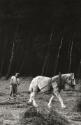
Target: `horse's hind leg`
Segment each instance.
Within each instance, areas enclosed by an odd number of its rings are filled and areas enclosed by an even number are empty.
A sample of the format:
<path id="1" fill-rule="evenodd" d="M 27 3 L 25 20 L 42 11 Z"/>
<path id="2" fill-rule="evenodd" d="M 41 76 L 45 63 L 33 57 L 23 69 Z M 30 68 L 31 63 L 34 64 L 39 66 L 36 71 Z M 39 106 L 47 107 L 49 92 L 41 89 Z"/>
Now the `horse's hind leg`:
<path id="1" fill-rule="evenodd" d="M 48 108 L 51 108 L 51 104 L 54 97 L 54 95 L 52 95 L 50 99 L 48 104 Z"/>
<path id="2" fill-rule="evenodd" d="M 36 93 L 35 92 L 31 92 L 29 101 L 27 102 L 30 103 L 32 102 L 34 107 L 38 107 L 38 105 L 36 103 L 35 99 L 35 95 Z"/>

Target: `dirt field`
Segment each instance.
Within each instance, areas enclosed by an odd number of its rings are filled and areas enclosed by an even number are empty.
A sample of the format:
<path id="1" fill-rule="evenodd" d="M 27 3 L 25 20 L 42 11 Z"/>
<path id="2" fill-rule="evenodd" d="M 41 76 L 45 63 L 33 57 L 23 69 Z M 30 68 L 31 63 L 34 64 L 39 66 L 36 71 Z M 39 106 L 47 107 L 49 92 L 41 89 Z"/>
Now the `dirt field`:
<path id="1" fill-rule="evenodd" d="M 70 90 L 64 91 L 61 92 L 61 95 L 67 107 L 64 109 L 62 109 L 59 102 L 56 97 L 55 97 L 53 101 L 51 110 L 48 109 L 47 106 L 48 101 L 50 97 L 50 95 L 47 95 L 41 94 L 37 96 L 37 102 L 39 105 L 38 109 L 35 109 L 32 105 L 28 105 L 27 102 L 29 97 L 28 92 L 27 94 L 28 89 L 31 79 L 32 78 L 21 78 L 21 83 L 18 89 L 18 93 L 17 98 L 16 100 L 10 99 L 12 100 L 7 99 L 9 98 L 9 80 L 5 80 L 1 79 L 0 82 L 0 125 L 40 125 L 48 125 L 46 124 L 53 125 L 64 125 L 68 124 L 75 125 L 81 125 L 81 111 L 77 110 L 77 105 L 78 101 L 77 100 L 81 98 L 81 91 L 77 91 L 80 90 L 80 86 L 78 85 L 76 85 L 75 91 Z M 31 121 L 33 121 L 32 119 L 34 118 L 34 122 Z M 53 119 L 53 123 L 51 122 Z M 44 123 L 43 121 L 44 119 Z"/>

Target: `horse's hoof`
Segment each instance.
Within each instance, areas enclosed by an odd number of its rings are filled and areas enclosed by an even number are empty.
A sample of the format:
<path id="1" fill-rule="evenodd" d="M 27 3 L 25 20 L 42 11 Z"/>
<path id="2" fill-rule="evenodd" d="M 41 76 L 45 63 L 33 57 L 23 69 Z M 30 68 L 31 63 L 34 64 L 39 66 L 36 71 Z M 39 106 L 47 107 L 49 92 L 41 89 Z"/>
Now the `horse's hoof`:
<path id="1" fill-rule="evenodd" d="M 48 105 L 49 110 L 52 106 L 48 104 Z"/>
<path id="2" fill-rule="evenodd" d="M 38 108 L 38 105 L 36 104 L 32 106 L 36 107 L 34 108 Z"/>
<path id="3" fill-rule="evenodd" d="M 61 107 L 64 109 L 67 107 L 64 105 Z"/>
<path id="4" fill-rule="evenodd" d="M 26 103 L 29 104 L 29 105 L 33 103 L 29 101 Z"/>

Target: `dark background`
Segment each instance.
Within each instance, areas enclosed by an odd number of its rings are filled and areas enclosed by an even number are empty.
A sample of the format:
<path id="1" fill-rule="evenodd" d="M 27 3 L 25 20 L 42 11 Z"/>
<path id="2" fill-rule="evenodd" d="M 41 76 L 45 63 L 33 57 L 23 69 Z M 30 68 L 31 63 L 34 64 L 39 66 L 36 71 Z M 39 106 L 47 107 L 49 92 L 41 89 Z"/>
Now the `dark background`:
<path id="1" fill-rule="evenodd" d="M 51 76 L 57 74 L 59 71 L 63 73 L 72 72 L 74 72 L 76 76 L 80 77 L 81 73 L 80 69 L 81 51 L 81 4 L 80 0 L 0 0 L 0 76 L 8 76 L 15 73 L 15 72 L 19 72 L 22 75 L 30 76 L 41 75 Z M 61 48 L 60 48 L 61 43 L 62 41 L 62 45 Z M 71 50 L 72 47 L 72 52 Z"/>

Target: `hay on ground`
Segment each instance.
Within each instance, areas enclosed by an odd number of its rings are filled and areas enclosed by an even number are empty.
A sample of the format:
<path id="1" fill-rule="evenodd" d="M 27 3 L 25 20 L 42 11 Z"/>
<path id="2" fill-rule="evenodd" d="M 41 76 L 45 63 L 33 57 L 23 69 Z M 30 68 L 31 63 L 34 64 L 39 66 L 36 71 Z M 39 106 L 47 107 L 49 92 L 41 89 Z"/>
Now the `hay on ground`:
<path id="1" fill-rule="evenodd" d="M 45 114 L 45 110 L 42 110 L 42 112 L 36 111 L 38 110 L 33 107 L 31 107 L 27 109 L 25 113 L 24 111 L 24 115 L 23 113 L 21 120 L 21 125 L 70 125 L 69 121 L 67 120 L 65 119 L 67 118 L 65 118 L 55 111 L 50 111 L 49 113 Z"/>

